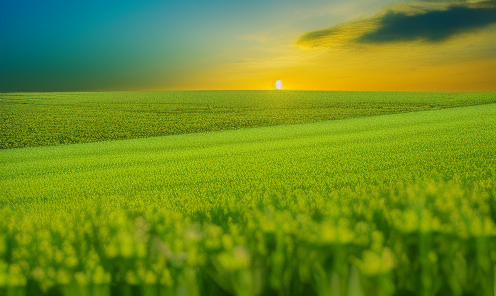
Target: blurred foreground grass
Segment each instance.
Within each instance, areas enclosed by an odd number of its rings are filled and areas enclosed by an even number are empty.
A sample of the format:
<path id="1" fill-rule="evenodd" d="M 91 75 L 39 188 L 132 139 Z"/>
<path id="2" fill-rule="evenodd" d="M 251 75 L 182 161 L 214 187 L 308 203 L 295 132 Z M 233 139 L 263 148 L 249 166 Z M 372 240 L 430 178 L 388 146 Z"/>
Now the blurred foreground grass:
<path id="1" fill-rule="evenodd" d="M 0 154 L 0 295 L 233 295 L 246 296 L 269 295 L 433 295 L 494 295 L 496 252 L 496 120 L 496 104 L 325 122 L 75 145 L 2 150 Z"/>

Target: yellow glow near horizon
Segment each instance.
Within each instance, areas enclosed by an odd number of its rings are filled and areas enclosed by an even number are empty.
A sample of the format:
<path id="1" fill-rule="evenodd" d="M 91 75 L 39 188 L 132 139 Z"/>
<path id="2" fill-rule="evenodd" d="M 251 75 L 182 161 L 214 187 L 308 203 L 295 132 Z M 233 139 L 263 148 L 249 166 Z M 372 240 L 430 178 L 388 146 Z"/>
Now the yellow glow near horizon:
<path id="1" fill-rule="evenodd" d="M 187 79 L 166 90 L 271 90 L 376 91 L 436 91 L 441 92 L 496 91 L 496 70 L 496 57 L 492 54 L 496 48 L 496 43 L 493 37 L 496 24 L 486 28 L 453 37 L 442 42 L 434 43 L 420 40 L 379 44 L 331 45 L 326 38 L 321 47 L 313 47 L 303 50 L 293 44 L 287 47 L 281 46 L 280 56 L 266 53 L 238 62 L 225 63 L 214 68 L 199 69 Z"/>

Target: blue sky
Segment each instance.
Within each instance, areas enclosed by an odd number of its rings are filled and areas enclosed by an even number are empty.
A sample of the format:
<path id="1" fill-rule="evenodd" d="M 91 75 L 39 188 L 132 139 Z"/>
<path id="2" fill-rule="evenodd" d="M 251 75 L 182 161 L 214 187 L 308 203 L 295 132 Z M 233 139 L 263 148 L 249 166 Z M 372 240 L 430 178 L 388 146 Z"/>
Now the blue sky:
<path id="1" fill-rule="evenodd" d="M 375 15 L 384 7 L 408 2 L 403 1 L 319 1 L 100 1 L 40 1 L 0 0 L 0 91 L 54 91 L 184 89 L 268 89 L 277 78 L 286 81 L 287 88 L 310 89 L 332 89 L 349 88 L 350 83 L 325 83 L 357 70 L 361 53 L 342 49 L 338 52 L 332 48 L 303 49 L 296 43 L 302 35 L 342 24 L 357 22 Z M 321 69 L 322 62 L 337 66 L 335 72 Z M 374 88 L 363 84 L 359 89 Z M 307 73 L 299 79 L 297 73 Z"/>

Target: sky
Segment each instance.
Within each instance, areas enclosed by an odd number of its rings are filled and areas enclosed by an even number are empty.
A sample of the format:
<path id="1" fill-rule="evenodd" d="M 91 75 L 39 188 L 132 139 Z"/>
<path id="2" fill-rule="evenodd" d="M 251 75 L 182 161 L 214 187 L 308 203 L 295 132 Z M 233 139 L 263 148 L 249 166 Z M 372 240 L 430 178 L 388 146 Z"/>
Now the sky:
<path id="1" fill-rule="evenodd" d="M 275 88 L 275 81 L 281 80 L 285 90 L 413 91 L 496 91 L 496 1 L 425 0 L 421 1 L 377 0 L 297 0 L 211 1 L 199 0 L 167 1 L 46 0 L 42 1 L 0 0 L 0 92 L 25 91 L 134 91 L 161 90 L 269 90 Z"/>

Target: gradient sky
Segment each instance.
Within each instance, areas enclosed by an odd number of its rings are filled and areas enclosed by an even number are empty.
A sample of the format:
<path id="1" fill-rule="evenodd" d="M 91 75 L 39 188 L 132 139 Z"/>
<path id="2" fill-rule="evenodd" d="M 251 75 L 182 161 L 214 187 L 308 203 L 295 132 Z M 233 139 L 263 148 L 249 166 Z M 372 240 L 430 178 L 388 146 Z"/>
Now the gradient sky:
<path id="1" fill-rule="evenodd" d="M 99 1 L 93 0 L 49 1 L 0 0 L 0 92 L 13 91 L 102 91 L 127 90 L 273 89 L 276 80 L 282 79 L 284 89 L 327 90 L 445 91 L 496 91 L 496 1 L 456 1 L 334 0 L 200 1 Z"/>

